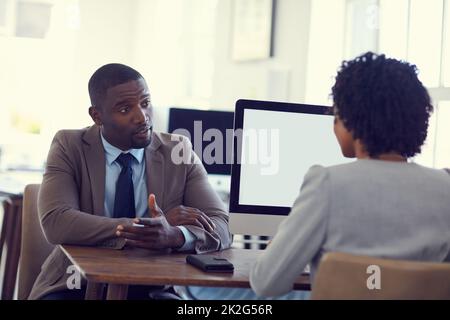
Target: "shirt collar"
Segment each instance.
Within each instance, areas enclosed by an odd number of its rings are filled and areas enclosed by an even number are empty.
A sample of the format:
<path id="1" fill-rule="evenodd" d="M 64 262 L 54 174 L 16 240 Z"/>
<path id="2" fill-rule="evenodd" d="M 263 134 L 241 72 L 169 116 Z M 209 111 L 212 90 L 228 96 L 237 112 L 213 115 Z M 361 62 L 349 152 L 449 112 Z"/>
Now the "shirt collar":
<path id="1" fill-rule="evenodd" d="M 139 165 L 142 161 L 144 156 L 144 148 L 138 149 L 132 149 L 124 151 L 123 151 L 116 147 L 112 145 L 103 137 L 102 132 L 101 134 L 101 138 L 105 153 L 107 163 L 110 165 L 114 162 L 121 153 L 131 153 L 134 157 L 139 163 Z"/>

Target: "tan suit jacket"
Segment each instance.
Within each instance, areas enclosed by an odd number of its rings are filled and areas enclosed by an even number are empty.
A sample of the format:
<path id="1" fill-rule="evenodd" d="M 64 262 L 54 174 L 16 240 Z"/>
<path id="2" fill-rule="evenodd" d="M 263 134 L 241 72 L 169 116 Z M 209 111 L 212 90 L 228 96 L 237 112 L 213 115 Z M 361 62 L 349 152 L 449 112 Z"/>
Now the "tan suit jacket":
<path id="1" fill-rule="evenodd" d="M 125 241 L 114 236 L 118 224 L 132 224 L 131 218 L 108 218 L 104 214 L 105 180 L 106 163 L 105 154 L 101 140 L 99 127 L 95 125 L 81 130 L 62 130 L 56 134 L 50 148 L 45 172 L 38 199 L 38 210 L 42 226 L 47 240 L 54 245 L 65 244 L 99 246 L 122 249 Z M 195 251 L 199 253 L 224 249 L 231 245 L 231 237 L 228 227 L 228 217 L 224 205 L 207 180 L 207 174 L 200 161 L 193 151 L 190 142 L 184 137 L 162 133 L 153 133 L 152 143 L 145 150 L 147 193 L 154 193 L 158 204 L 163 211 L 182 205 L 198 208 L 210 217 L 216 225 L 216 229 L 211 233 L 196 226 L 185 226 L 196 236 Z M 37 299 L 51 292 L 67 289 L 66 282 L 70 275 L 66 270 L 71 264 L 60 248 L 56 247 L 46 260 L 30 294 L 29 299 Z M 171 159 L 172 150 L 178 143 L 182 143 L 190 164 L 175 164 Z"/>

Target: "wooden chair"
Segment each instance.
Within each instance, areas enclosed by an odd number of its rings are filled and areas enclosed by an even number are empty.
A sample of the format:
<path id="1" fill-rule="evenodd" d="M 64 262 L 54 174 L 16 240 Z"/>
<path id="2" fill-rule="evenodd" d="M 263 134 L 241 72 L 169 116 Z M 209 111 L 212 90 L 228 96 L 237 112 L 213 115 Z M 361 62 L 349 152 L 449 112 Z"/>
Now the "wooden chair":
<path id="1" fill-rule="evenodd" d="M 385 259 L 354 255 L 342 253 L 328 253 L 323 256 L 314 280 L 311 298 L 316 299 L 450 299 L 450 263 L 437 263 L 397 260 Z M 379 289 L 373 287 L 377 284 L 375 278 L 379 267 Z"/>
<path id="2" fill-rule="evenodd" d="M 22 230 L 22 242 L 19 266 L 18 285 L 18 299 L 23 300 L 27 299 L 34 283 L 41 270 L 41 266 L 52 250 L 54 246 L 48 243 L 43 233 L 40 222 L 37 209 L 37 198 L 40 185 L 38 184 L 32 184 L 25 187 L 23 201 Z"/>
<path id="3" fill-rule="evenodd" d="M 20 253 L 20 234 L 22 205 L 22 195 L 3 195 L 3 212 L 2 227 L 0 239 L 0 275 L 2 276 L 1 281 L 1 300 L 12 300 L 14 296 L 18 264 Z"/>

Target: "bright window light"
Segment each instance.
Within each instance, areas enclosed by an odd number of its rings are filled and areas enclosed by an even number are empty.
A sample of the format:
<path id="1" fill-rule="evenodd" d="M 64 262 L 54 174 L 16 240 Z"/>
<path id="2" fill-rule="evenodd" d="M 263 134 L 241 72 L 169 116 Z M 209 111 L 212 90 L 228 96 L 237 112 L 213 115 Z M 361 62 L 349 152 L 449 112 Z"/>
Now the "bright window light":
<path id="1" fill-rule="evenodd" d="M 449 127 L 450 119 L 450 101 L 441 101 L 438 106 L 438 112 L 436 133 L 435 152 L 435 161 L 434 166 L 437 168 L 450 168 L 450 144 L 448 138 L 450 135 L 450 125 Z"/>
<path id="2" fill-rule="evenodd" d="M 418 164 L 430 167 L 434 167 L 435 151 L 436 124 L 437 120 L 437 113 L 435 109 L 429 120 L 429 123 L 427 139 L 422 147 L 421 153 L 414 157 L 413 161 Z"/>
<path id="3" fill-rule="evenodd" d="M 341 0 L 337 1 L 321 0 L 316 0 L 311 2 L 311 21 L 307 70 L 306 92 L 306 96 L 305 100 L 310 103 L 321 104 L 331 104 L 329 97 L 337 70 L 342 61 L 344 48 L 345 8 L 345 1 Z"/>
<path id="4" fill-rule="evenodd" d="M 443 85 L 446 87 L 450 87 L 450 1 L 448 0 L 446 1 L 445 10 L 445 19 L 446 19 L 444 27 L 444 40 L 443 47 L 444 45 L 443 52 L 443 67 L 442 71 L 443 81 Z"/>
<path id="5" fill-rule="evenodd" d="M 408 44 L 409 42 L 409 53 L 408 60 L 417 65 L 420 71 L 419 77 L 425 85 L 429 87 L 437 87 L 439 84 L 441 49 L 442 31 L 443 0 L 411 0 L 410 5 L 410 30 Z"/>
<path id="6" fill-rule="evenodd" d="M 380 10 L 379 19 L 380 19 L 379 28 L 379 52 L 394 58 L 405 60 L 407 56 L 408 23 L 408 0 L 398 0 L 394 1 L 390 0 L 380 0 L 379 6 Z"/>
<path id="7" fill-rule="evenodd" d="M 379 24 L 379 7 L 376 0 L 348 0 L 346 6 L 346 28 L 345 59 L 352 59 L 357 56 L 368 51 L 377 51 L 377 40 Z"/>

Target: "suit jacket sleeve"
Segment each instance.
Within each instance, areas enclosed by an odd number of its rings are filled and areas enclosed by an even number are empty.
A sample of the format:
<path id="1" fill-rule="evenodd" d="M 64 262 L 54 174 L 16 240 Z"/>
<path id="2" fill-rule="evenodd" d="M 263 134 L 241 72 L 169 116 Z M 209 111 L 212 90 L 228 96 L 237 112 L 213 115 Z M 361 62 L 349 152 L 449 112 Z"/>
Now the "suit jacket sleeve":
<path id="1" fill-rule="evenodd" d="M 55 137 L 51 145 L 47 161 L 46 169 L 40 189 L 38 199 L 38 210 L 43 230 L 46 237 L 49 243 L 54 244 L 95 245 L 116 248 L 122 248 L 125 243 L 124 239 L 118 239 L 115 235 L 117 225 L 122 224 L 131 224 L 131 220 L 125 218 L 121 219 L 115 219 L 99 216 L 84 212 L 80 210 L 79 196 L 79 192 L 75 177 L 77 171 L 75 161 L 76 157 L 70 153 L 67 140 L 62 131 L 58 132 Z"/>
<path id="2" fill-rule="evenodd" d="M 320 166 L 312 166 L 305 176 L 299 197 L 295 201 L 290 213 L 280 225 L 271 243 L 252 268 L 250 274 L 250 283 L 253 290 L 260 296 L 278 296 L 291 291 L 296 278 L 301 275 L 305 267 L 318 253 L 325 239 L 331 198 L 328 173 L 326 169 Z"/>
<path id="3" fill-rule="evenodd" d="M 189 140 L 183 138 L 183 143 L 187 144 L 184 150 L 187 150 L 190 161 L 188 165 L 184 197 L 184 205 L 196 208 L 205 213 L 213 221 L 216 226 L 215 230 L 211 233 L 200 227 L 189 225 L 185 226 L 188 230 L 194 234 L 197 239 L 195 245 L 195 252 L 200 253 L 225 249 L 230 247 L 232 240 L 228 225 L 228 216 L 224 204 L 213 189 L 208 180 L 206 171 L 203 166 L 200 160 L 192 149 L 192 146 Z"/>

